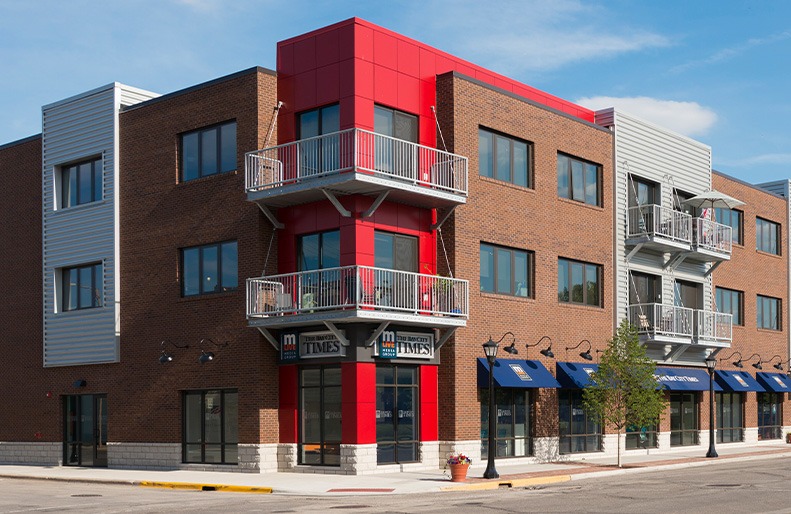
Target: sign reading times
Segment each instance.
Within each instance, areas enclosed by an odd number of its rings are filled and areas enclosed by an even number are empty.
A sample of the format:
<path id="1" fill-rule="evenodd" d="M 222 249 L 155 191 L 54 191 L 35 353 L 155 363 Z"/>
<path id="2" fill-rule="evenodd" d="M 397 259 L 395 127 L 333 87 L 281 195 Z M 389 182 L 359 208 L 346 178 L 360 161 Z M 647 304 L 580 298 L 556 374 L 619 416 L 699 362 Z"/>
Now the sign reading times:
<path id="1" fill-rule="evenodd" d="M 417 333 L 397 331 L 383 331 L 379 338 L 375 350 L 375 355 L 381 358 L 401 358 L 424 359 L 432 359 L 434 356 L 434 338 L 432 333 Z"/>
<path id="2" fill-rule="evenodd" d="M 331 331 L 322 331 L 320 332 L 288 333 L 281 334 L 281 362 L 295 361 L 300 359 L 335 357 L 346 355 L 346 348 Z"/>

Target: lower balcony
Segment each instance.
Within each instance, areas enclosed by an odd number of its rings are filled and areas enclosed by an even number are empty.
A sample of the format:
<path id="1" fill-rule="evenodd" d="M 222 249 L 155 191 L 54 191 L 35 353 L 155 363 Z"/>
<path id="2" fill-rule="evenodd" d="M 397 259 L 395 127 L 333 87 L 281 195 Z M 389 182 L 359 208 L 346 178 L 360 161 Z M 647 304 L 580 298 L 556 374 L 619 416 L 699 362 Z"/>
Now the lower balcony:
<path id="1" fill-rule="evenodd" d="M 403 324 L 430 326 L 466 326 L 469 301 L 468 282 L 464 280 L 365 266 L 339 267 L 247 279 L 247 316 L 250 326 L 269 327 L 273 328 L 307 324 L 323 321 L 349 322 L 362 321 L 396 321 Z"/>
<path id="2" fill-rule="evenodd" d="M 635 304 L 629 306 L 629 320 L 637 329 L 641 340 L 648 342 L 671 343 L 692 344 L 694 332 L 693 328 L 694 314 L 693 309 L 671 305 L 667 305 L 655 303 Z"/>
<path id="3" fill-rule="evenodd" d="M 693 252 L 686 259 L 704 262 L 713 262 L 729 260 L 732 252 L 732 227 L 704 218 L 695 218 L 693 221 L 693 237 L 692 246 Z"/>

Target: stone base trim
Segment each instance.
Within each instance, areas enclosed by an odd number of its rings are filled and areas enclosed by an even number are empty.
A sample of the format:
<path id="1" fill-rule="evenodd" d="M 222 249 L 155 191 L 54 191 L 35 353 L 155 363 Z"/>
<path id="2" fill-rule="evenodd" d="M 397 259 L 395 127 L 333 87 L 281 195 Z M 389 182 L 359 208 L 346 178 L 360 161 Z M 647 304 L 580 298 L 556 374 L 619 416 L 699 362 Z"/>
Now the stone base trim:
<path id="1" fill-rule="evenodd" d="M 7 464 L 58 466 L 62 465 L 62 442 L 0 442 L 0 463 Z"/>

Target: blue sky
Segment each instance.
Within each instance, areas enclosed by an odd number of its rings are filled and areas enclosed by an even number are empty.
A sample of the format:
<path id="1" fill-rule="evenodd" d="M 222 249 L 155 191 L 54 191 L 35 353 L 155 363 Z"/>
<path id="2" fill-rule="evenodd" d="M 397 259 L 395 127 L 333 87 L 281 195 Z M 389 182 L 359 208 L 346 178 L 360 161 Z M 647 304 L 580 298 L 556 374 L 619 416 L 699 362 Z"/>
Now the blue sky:
<path id="1" fill-rule="evenodd" d="M 614 106 L 712 145 L 714 168 L 752 183 L 791 177 L 791 29 L 791 1 L 629 1 L 517 0 L 389 1 L 157 0 L 0 0 L 0 144 L 40 132 L 40 106 L 115 81 L 164 94 L 256 65 L 275 69 L 275 42 L 355 15 L 556 95 L 595 108 Z"/>

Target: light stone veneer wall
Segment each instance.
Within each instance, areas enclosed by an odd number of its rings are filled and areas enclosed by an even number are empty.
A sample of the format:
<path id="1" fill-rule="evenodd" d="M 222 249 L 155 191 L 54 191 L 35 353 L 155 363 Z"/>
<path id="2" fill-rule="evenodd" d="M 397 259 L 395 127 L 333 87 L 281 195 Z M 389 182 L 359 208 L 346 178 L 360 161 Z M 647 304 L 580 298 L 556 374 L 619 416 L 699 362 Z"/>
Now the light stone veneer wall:
<path id="1" fill-rule="evenodd" d="M 240 444 L 238 448 L 239 454 L 238 465 L 229 465 L 202 463 L 198 464 L 182 463 L 182 451 L 181 444 L 175 443 L 108 443 L 108 467 L 120 469 L 149 469 L 153 470 L 170 469 L 183 469 L 207 471 L 254 473 L 277 471 L 278 455 L 278 444 Z"/>
<path id="2" fill-rule="evenodd" d="M 39 465 L 56 466 L 62 464 L 62 443 L 56 442 L 0 442 L 0 463 L 7 464 Z"/>

